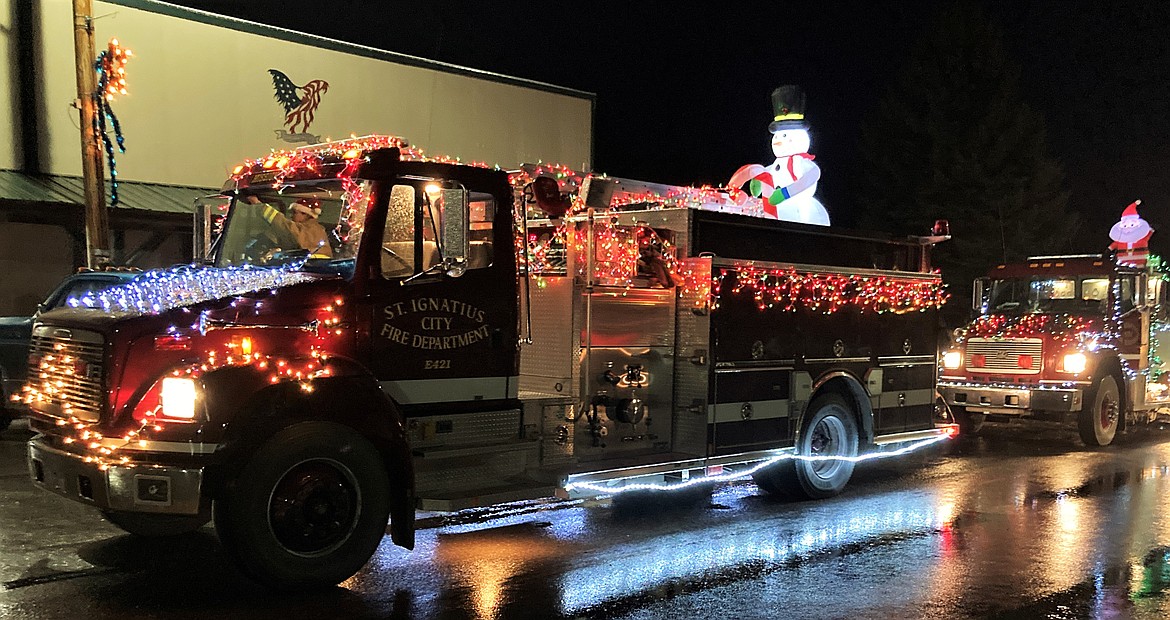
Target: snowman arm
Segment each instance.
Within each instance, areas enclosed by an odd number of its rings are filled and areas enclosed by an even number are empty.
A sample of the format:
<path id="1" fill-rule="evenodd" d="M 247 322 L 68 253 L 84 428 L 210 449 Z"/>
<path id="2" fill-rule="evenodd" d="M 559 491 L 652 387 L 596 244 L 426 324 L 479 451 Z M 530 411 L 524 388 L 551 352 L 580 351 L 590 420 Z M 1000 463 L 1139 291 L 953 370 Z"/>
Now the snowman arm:
<path id="1" fill-rule="evenodd" d="M 810 163 L 810 167 L 792 183 L 782 188 L 781 191 L 785 199 L 789 198 L 810 188 L 818 182 L 820 175 L 820 167 Z"/>
<path id="2" fill-rule="evenodd" d="M 757 164 L 748 164 L 739 168 L 732 176 L 728 183 L 728 187 L 733 188 L 738 188 L 751 179 L 766 171 L 764 166 Z"/>

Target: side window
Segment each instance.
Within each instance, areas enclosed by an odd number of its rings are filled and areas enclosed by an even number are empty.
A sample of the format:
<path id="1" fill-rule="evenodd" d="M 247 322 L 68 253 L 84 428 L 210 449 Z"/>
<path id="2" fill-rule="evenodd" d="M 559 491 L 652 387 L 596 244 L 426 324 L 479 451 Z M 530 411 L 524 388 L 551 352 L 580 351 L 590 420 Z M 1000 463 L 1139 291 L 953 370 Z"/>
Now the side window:
<path id="1" fill-rule="evenodd" d="M 1128 312 L 1134 308 L 1134 282 L 1132 277 L 1123 277 L 1119 283 L 1119 294 L 1118 307 L 1121 314 Z"/>
<path id="2" fill-rule="evenodd" d="M 470 249 L 468 259 L 468 269 L 488 268 L 494 262 L 493 243 L 493 226 L 496 210 L 496 201 L 489 195 L 472 193 L 469 207 L 470 213 L 469 222 L 470 228 L 469 235 Z"/>
<path id="3" fill-rule="evenodd" d="M 443 262 L 442 234 L 444 206 L 439 183 L 428 182 L 417 186 L 402 184 L 392 186 L 381 247 L 381 265 L 383 278 L 402 278 L 433 269 Z M 488 268 L 494 262 L 493 229 L 496 212 L 496 200 L 489 194 L 470 192 L 469 201 L 468 236 L 469 246 L 466 269 Z M 416 223 L 422 225 L 416 231 Z"/>
<path id="4" fill-rule="evenodd" d="M 391 189 L 387 214 L 381 248 L 381 269 L 383 277 L 396 278 L 412 275 L 415 271 L 415 189 L 408 185 L 394 185 Z"/>

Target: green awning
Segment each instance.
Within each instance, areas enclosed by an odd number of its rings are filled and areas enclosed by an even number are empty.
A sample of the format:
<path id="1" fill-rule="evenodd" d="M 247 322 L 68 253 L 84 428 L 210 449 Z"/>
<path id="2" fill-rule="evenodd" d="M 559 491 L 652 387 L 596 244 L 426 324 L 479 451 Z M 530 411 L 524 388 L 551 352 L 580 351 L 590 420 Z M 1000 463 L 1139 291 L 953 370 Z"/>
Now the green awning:
<path id="1" fill-rule="evenodd" d="M 16 201 L 28 203 L 61 203 L 79 205 L 84 205 L 84 186 L 82 177 L 59 175 L 36 175 L 10 170 L 0 170 L 0 203 L 7 201 Z M 131 209 L 156 212 L 192 214 L 195 200 L 201 197 L 218 193 L 217 189 L 201 187 L 126 181 L 118 183 L 119 203 L 116 209 Z M 107 193 L 106 201 L 108 206 L 109 198 Z"/>

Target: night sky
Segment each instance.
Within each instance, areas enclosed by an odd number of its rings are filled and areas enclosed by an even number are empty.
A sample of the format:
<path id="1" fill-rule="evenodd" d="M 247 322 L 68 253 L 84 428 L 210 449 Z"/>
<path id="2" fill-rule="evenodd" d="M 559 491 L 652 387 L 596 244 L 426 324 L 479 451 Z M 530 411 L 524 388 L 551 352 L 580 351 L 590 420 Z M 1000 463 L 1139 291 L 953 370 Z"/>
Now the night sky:
<path id="1" fill-rule="evenodd" d="M 902 2 L 712 3 L 521 3 L 529 7 L 501 9 L 502 3 L 263 0 L 178 0 L 178 4 L 393 51 L 596 93 L 594 169 L 618 176 L 676 184 L 722 183 L 742 164 L 771 162 L 767 125 L 771 115 L 769 92 L 780 84 L 799 84 L 806 89 L 814 152 L 823 171 L 819 191 L 837 223 L 849 225 L 859 205 L 851 204 L 860 167 L 859 135 L 883 91 L 905 64 L 912 46 L 940 3 L 911 0 Z M 1170 2 L 982 2 L 989 16 L 1004 32 L 1007 52 L 1020 69 L 1022 97 L 1046 118 L 1051 155 L 1064 164 L 1071 209 L 1084 214 L 1088 227 L 1102 229 L 1083 249 L 1096 252 L 1124 207 L 1135 198 L 1143 199 L 1142 215 L 1170 236 L 1170 49 Z"/>

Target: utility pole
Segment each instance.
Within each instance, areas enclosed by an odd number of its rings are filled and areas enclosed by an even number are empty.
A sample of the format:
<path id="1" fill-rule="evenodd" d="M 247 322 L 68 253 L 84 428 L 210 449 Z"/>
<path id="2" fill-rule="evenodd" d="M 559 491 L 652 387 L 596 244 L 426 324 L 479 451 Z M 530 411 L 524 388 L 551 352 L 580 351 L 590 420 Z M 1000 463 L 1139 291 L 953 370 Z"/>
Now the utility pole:
<path id="1" fill-rule="evenodd" d="M 74 33 L 77 87 L 80 118 L 87 256 L 87 267 L 98 268 L 109 264 L 111 260 L 108 219 L 104 197 L 103 165 L 100 146 L 95 129 L 96 111 L 93 99 L 95 88 L 94 68 L 95 56 L 93 33 L 92 0 L 73 0 Z"/>

